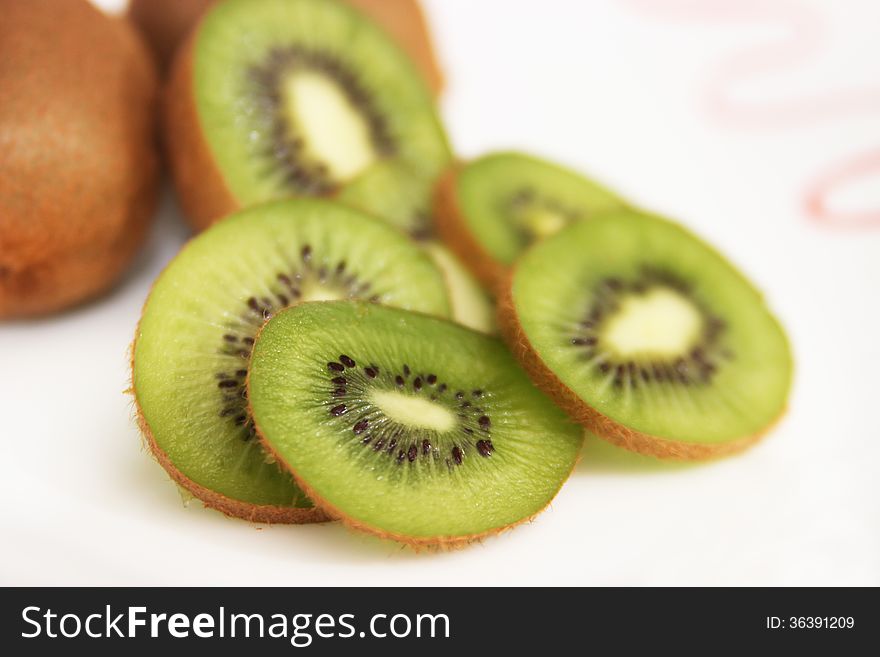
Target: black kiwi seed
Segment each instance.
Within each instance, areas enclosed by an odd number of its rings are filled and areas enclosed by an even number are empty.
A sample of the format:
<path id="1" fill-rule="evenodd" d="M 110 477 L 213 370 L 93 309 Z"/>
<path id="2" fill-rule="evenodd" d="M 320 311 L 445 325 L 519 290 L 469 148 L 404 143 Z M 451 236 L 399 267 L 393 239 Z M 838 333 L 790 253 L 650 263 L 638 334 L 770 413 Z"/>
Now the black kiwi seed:
<path id="1" fill-rule="evenodd" d="M 340 404 L 330 409 L 330 414 L 336 417 L 340 416 L 346 412 L 346 408 L 345 404 Z"/>
<path id="2" fill-rule="evenodd" d="M 334 362 L 330 361 L 332 362 L 328 362 L 327 366 L 330 371 L 341 372 L 345 370 L 345 366 L 340 363 Z"/>
<path id="3" fill-rule="evenodd" d="M 354 368 L 356 365 L 355 361 L 346 355 L 339 355 L 339 361 L 348 368 Z"/>
<path id="4" fill-rule="evenodd" d="M 483 439 L 476 442 L 476 446 L 479 454 L 484 457 L 488 457 L 492 455 L 494 448 L 491 441 Z"/>
<path id="5" fill-rule="evenodd" d="M 460 448 L 457 445 L 452 448 L 451 454 L 454 461 L 457 465 L 461 465 L 463 461 L 463 454 Z"/>
<path id="6" fill-rule="evenodd" d="M 430 385 L 434 385 L 437 381 L 437 376 L 434 374 L 428 374 L 426 378 L 427 383 Z"/>
<path id="7" fill-rule="evenodd" d="M 365 374 L 370 378 L 375 378 L 378 374 L 376 370 L 371 367 L 366 367 L 364 370 Z"/>

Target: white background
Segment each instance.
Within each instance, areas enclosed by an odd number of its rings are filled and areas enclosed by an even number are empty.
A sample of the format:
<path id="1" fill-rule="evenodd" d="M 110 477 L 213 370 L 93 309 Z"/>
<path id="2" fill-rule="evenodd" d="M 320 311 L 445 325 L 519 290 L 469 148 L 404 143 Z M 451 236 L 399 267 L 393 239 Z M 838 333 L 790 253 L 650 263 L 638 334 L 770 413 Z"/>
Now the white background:
<path id="1" fill-rule="evenodd" d="M 464 158 L 507 146 L 531 150 L 592 174 L 644 205 L 676 217 L 719 246 L 762 287 L 792 336 L 798 364 L 789 416 L 764 442 L 740 457 L 701 466 L 653 465 L 591 448 L 550 509 L 531 524 L 460 552 L 418 555 L 332 525 L 256 527 L 182 501 L 174 486 L 142 449 L 127 396 L 127 348 L 150 283 L 188 234 L 168 192 L 148 246 L 115 292 L 97 302 L 50 319 L 0 325 L 0 527 L 0 584 L 558 585 L 577 584 L 880 584 L 880 375 L 873 369 L 880 366 L 880 229 L 809 219 L 803 197 L 811 181 L 836 164 L 880 147 L 880 4 L 872 0 L 831 2 L 796 0 L 705 0 L 696 15 L 677 0 L 478 0 L 436 0 L 426 3 L 450 84 L 442 106 L 453 143 Z M 840 209 L 880 208 L 880 175 L 842 189 L 832 202 Z M 758 63 L 778 62 L 728 85 L 723 71 L 748 63 L 756 51 Z"/>

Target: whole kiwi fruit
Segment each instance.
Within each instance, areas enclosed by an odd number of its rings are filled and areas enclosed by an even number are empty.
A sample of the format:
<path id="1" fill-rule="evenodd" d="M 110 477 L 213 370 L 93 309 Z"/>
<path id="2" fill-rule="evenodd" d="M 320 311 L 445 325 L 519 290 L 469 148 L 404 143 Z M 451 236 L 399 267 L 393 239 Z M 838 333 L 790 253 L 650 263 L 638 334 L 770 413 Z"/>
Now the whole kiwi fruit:
<path id="1" fill-rule="evenodd" d="M 370 17 L 391 35 L 411 57 L 419 68 L 432 90 L 438 95 L 442 90 L 444 85 L 443 76 L 433 49 L 431 39 L 425 17 L 417 0 L 347 0 L 347 2 Z M 153 51 L 162 70 L 167 71 L 179 45 L 202 15 L 217 0 L 131 0 L 127 14 L 143 33 Z"/>
<path id="2" fill-rule="evenodd" d="M 150 56 L 138 34 L 125 22 L 105 15 L 84 0 L 0 0 L 0 229 L 0 318 L 40 315 L 65 308 L 105 291 L 116 281 L 140 245 L 155 206 L 158 177 L 158 161 L 154 130 L 158 81 Z"/>

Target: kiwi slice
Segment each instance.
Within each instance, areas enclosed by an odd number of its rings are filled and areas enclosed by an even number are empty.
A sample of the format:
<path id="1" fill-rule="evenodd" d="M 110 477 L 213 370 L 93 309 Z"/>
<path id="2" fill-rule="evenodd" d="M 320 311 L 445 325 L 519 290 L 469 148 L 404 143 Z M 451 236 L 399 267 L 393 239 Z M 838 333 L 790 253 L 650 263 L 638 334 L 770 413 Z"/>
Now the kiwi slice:
<path id="1" fill-rule="evenodd" d="M 617 196 L 597 183 L 555 164 L 520 153 L 504 152 L 491 154 L 448 170 L 438 183 L 435 196 L 435 223 L 441 236 L 483 283 L 492 289 L 502 281 L 511 264 L 532 243 L 554 233 L 570 223 L 599 211 L 624 205 Z"/>
<path id="2" fill-rule="evenodd" d="M 432 189 L 435 179 L 450 161 L 449 147 L 428 88 L 407 54 L 380 28 L 358 10 L 336 0 L 228 0 L 209 9 L 175 63 L 166 109 L 166 135 L 177 188 L 186 211 L 195 226 L 200 229 L 235 209 L 273 199 L 292 196 L 331 196 L 381 217 L 415 235 L 428 231 Z"/>
<path id="3" fill-rule="evenodd" d="M 423 246 L 443 273 L 447 283 L 452 311 L 452 319 L 462 325 L 487 334 L 495 334 L 497 330 L 494 304 L 480 284 L 449 249 L 435 241 L 426 241 Z"/>
<path id="4" fill-rule="evenodd" d="M 550 502 L 572 470 L 582 443 L 582 432 L 530 382 L 500 341 L 451 323 L 425 315 L 356 302 L 326 302 L 301 305 L 278 314 L 265 325 L 256 342 L 248 382 L 248 397 L 258 433 L 271 451 L 292 473 L 317 506 L 349 526 L 416 546 L 450 546 L 502 531 L 538 514 Z"/>
<path id="5" fill-rule="evenodd" d="M 329 201 L 300 199 L 257 206 L 234 215 L 192 240 L 156 281 L 144 308 L 133 348 L 133 385 L 140 421 L 155 456 L 176 481 L 208 505 L 231 515 L 264 522 L 306 522 L 324 518 L 288 476 L 269 460 L 256 439 L 247 410 L 244 382 L 251 350 L 257 332 L 268 317 L 288 305 L 316 299 L 363 299 L 446 316 L 449 309 L 443 276 L 427 255 L 400 232 L 358 211 Z"/>
<path id="6" fill-rule="evenodd" d="M 502 332 L 535 381 L 577 420 L 604 438 L 635 451 L 665 457 L 696 459 L 728 454 L 751 444 L 785 411 L 792 376 L 792 359 L 786 336 L 759 293 L 724 257 L 686 230 L 666 220 L 632 210 L 620 210 L 574 224 L 530 249 L 517 264 L 500 304 L 499 318 Z"/>

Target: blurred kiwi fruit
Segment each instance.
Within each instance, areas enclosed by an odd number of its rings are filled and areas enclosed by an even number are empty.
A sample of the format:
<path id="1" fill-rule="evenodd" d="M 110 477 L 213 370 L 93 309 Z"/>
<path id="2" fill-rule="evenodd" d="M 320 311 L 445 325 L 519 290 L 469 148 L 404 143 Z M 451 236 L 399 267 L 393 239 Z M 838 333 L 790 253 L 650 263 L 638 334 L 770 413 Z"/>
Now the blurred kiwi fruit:
<path id="1" fill-rule="evenodd" d="M 0 266 L 0 317 L 24 317 L 54 312 L 100 294 L 117 280 L 141 244 L 155 207 L 158 178 L 158 160 L 154 130 L 158 80 L 151 57 L 139 34 L 127 22 L 105 15 L 84 0 L 0 0 Z"/>
<path id="2" fill-rule="evenodd" d="M 438 233 L 449 246 L 488 288 L 493 289 L 503 281 L 510 266 L 525 249 L 535 242 L 556 232 L 573 221 L 589 217 L 599 211 L 624 205 L 620 197 L 602 185 L 566 168 L 545 160 L 519 152 L 499 152 L 488 154 L 474 160 L 452 166 L 439 180 L 434 196 L 434 219 Z"/>
<path id="3" fill-rule="evenodd" d="M 435 94 L 440 94 L 444 85 L 444 79 L 434 51 L 430 34 L 424 14 L 417 0 L 345 0 L 385 29 L 403 47 L 419 68 L 428 84 Z M 128 15 L 144 34 L 153 51 L 162 70 L 167 71 L 179 46 L 204 13 L 216 0 L 131 0 L 128 9 Z"/>
<path id="4" fill-rule="evenodd" d="M 494 335 L 497 331 L 494 302 L 471 273 L 445 245 L 434 240 L 429 240 L 420 244 L 444 275 L 449 294 L 453 321 L 474 330 Z"/>
<path id="5" fill-rule="evenodd" d="M 213 6 L 200 21 L 176 59 L 165 101 L 165 141 L 177 188 L 185 213 L 198 230 L 239 208 L 274 199 L 295 196 L 330 196 L 393 223 L 412 235 L 425 235 L 430 229 L 431 195 L 436 178 L 452 158 L 431 94 L 409 57 L 374 23 L 349 5 L 333 0 L 229 0 Z"/>

